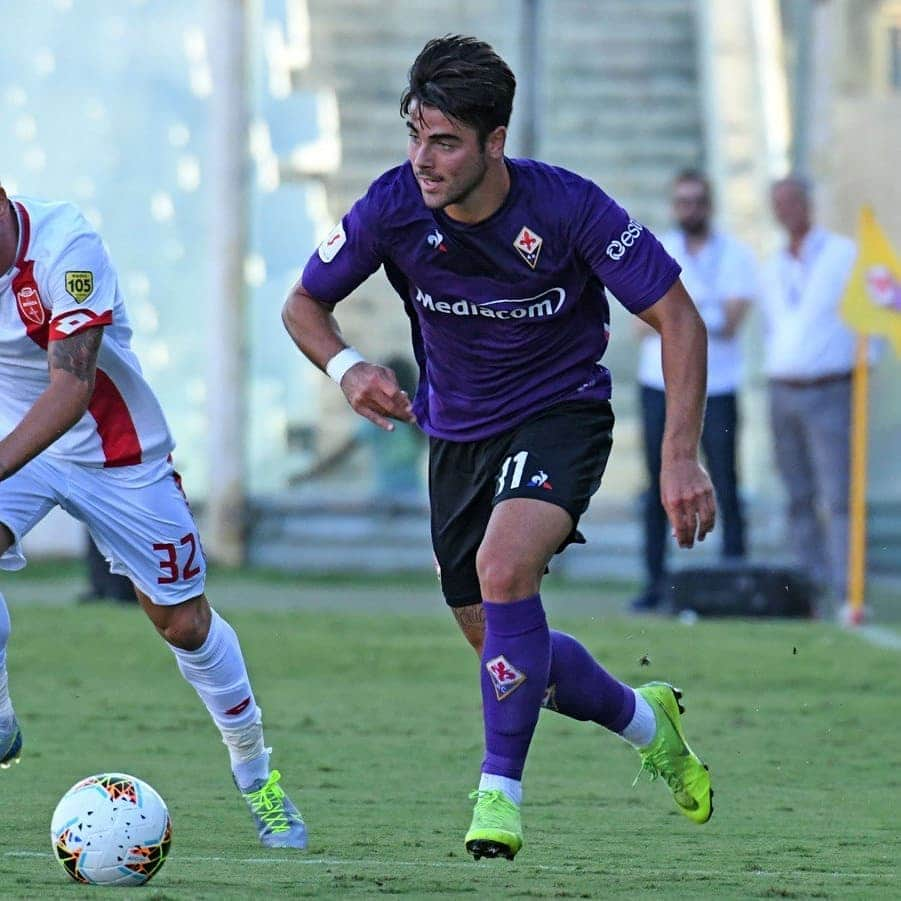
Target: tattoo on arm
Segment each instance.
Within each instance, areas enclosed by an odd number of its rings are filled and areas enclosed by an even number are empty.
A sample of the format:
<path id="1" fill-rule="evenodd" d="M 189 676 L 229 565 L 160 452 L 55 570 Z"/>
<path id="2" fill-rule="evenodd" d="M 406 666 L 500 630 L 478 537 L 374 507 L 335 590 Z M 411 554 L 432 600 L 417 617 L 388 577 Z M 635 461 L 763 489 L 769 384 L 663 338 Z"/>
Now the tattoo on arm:
<path id="1" fill-rule="evenodd" d="M 50 342 L 48 350 L 49 364 L 50 370 L 59 369 L 70 373 L 83 382 L 90 382 L 94 380 L 97 358 L 102 339 L 103 327 L 92 327 L 64 339 Z"/>

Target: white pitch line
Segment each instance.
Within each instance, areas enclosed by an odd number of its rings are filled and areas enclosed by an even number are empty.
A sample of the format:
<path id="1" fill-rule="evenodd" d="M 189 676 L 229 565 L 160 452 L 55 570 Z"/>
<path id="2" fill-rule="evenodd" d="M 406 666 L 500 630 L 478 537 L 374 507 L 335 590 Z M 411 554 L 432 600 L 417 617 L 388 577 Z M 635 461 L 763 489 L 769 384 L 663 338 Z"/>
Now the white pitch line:
<path id="1" fill-rule="evenodd" d="M 312 858 L 303 856 L 238 858 L 217 856 L 179 856 L 171 858 L 181 863 L 222 863 L 240 865 L 292 864 L 306 866 L 335 866 L 359 868 L 377 868 L 388 869 L 395 867 L 451 869 L 466 868 L 470 870 L 480 866 L 491 866 L 470 860 L 448 861 L 412 861 L 357 859 Z M 764 870 L 742 871 L 679 869 L 680 874 L 704 878 L 739 878 L 749 876 L 766 878 L 793 879 L 815 877 L 858 879 L 895 880 L 899 874 L 893 871 L 884 873 L 831 871 L 774 871 Z M 581 873 L 590 874 L 592 871 L 583 866 L 573 865 L 567 866 L 557 865 L 523 864 L 541 871 L 564 874 Z M 6 851 L 0 856 L 10 858 L 53 859 L 53 854 L 42 852 L 20 851 Z M 644 865 L 641 872 L 651 876 L 671 876 L 671 869 L 649 869 Z"/>
<path id="2" fill-rule="evenodd" d="M 896 631 L 885 627 L 873 625 L 862 625 L 851 631 L 870 643 L 879 647 L 894 650 L 901 650 L 901 635 Z"/>

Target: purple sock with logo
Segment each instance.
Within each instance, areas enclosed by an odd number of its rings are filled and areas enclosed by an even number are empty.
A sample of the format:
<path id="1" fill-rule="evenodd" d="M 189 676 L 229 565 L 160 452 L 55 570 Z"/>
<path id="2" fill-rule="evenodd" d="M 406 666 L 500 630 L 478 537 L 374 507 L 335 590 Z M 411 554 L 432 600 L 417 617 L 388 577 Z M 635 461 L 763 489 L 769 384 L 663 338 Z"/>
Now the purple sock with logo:
<path id="1" fill-rule="evenodd" d="M 550 631 L 552 651 L 547 693 L 543 705 L 573 719 L 595 722 L 614 732 L 621 733 L 631 720 L 635 710 L 635 695 L 632 689 L 609 674 L 576 639 L 566 633 Z"/>
<path id="2" fill-rule="evenodd" d="M 550 634 L 540 598 L 538 594 L 510 603 L 484 602 L 486 630 L 481 665 L 481 683 L 486 744 L 486 753 L 482 766 L 482 772 L 520 780 L 531 740 L 539 715 L 548 682 L 551 652 Z"/>

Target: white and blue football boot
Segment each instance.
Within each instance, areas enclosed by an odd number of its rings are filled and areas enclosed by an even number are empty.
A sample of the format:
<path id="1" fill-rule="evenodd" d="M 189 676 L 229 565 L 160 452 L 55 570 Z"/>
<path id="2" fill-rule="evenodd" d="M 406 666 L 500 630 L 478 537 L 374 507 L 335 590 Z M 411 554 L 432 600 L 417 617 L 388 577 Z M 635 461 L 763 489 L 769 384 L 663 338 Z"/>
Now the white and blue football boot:
<path id="1" fill-rule="evenodd" d="M 281 773 L 277 770 L 272 770 L 268 778 L 258 780 L 245 791 L 239 789 L 250 810 L 256 825 L 261 844 L 266 847 L 275 848 L 293 848 L 303 850 L 307 848 L 307 838 L 306 827 L 301 815 L 279 784 Z"/>
<path id="2" fill-rule="evenodd" d="M 14 714 L 11 718 L 0 719 L 0 768 L 5 769 L 19 762 L 23 743 L 21 730 Z"/>

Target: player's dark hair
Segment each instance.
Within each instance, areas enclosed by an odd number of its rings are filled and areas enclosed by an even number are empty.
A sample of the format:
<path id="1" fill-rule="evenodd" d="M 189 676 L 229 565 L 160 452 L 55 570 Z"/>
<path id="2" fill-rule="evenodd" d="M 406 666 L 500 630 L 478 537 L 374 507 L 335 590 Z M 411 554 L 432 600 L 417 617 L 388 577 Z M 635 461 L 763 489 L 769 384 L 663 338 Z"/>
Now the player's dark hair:
<path id="1" fill-rule="evenodd" d="M 421 106 L 432 106 L 448 118 L 474 128 L 483 144 L 491 131 L 500 126 L 508 126 L 511 114 L 516 83 L 512 70 L 489 44 L 467 36 L 447 35 L 429 41 L 416 58 L 408 73 L 408 84 L 400 102 L 400 115 L 407 117 L 414 99 Z"/>
<path id="2" fill-rule="evenodd" d="M 707 199 L 712 202 L 713 196 L 712 186 L 709 179 L 704 173 L 697 169 L 691 168 L 687 168 L 680 171 L 673 180 L 673 186 L 688 182 L 695 183 L 701 185 L 705 192 Z"/>

